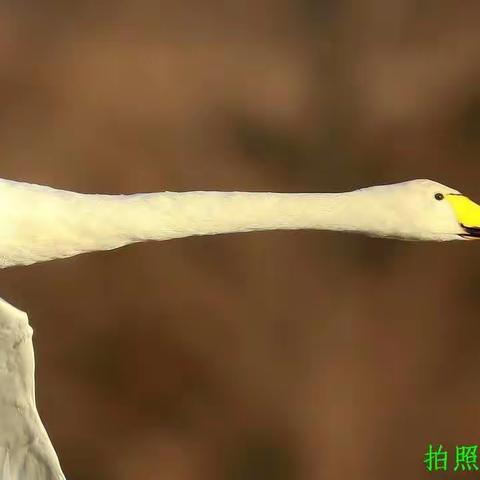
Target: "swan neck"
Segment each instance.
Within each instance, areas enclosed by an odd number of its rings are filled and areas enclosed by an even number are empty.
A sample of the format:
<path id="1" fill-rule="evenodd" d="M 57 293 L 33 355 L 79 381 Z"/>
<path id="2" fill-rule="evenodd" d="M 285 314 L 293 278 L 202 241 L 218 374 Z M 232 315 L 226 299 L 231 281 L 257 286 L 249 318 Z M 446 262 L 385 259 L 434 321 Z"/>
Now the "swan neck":
<path id="1" fill-rule="evenodd" d="M 0 267 L 29 264 L 52 259 L 70 257 L 80 253 L 117 248 L 127 244 L 149 240 L 164 240 L 195 235 L 207 235 L 261 230 L 292 229 L 362 230 L 357 201 L 357 192 L 338 194 L 220 192 L 169 192 L 127 195 L 102 195 L 82 194 L 16 182 L 4 181 L 0 184 Z"/>
<path id="2" fill-rule="evenodd" d="M 146 195 L 131 200 L 133 205 L 138 201 L 138 212 L 144 211 L 138 219 L 145 218 L 142 235 L 142 239 L 161 240 L 196 235 L 205 235 L 254 231 L 259 230 L 328 229 L 335 230 L 342 229 L 355 230 L 355 222 L 348 207 L 350 194 L 262 193 L 234 192 L 194 192 L 178 193 L 166 192 L 159 194 Z"/>

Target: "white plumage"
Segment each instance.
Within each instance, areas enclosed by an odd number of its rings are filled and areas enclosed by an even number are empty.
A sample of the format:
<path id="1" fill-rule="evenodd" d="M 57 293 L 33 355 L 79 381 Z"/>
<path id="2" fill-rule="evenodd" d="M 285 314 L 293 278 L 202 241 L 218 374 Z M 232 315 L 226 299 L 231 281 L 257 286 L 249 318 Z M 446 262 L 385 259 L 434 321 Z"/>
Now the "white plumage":
<path id="1" fill-rule="evenodd" d="M 131 243 L 149 240 L 163 240 L 188 236 L 279 229 L 317 229 L 356 232 L 374 236 L 414 240 L 444 241 L 480 236 L 480 207 L 453 189 L 429 180 L 417 180 L 391 185 L 371 187 L 345 193 L 298 193 L 198 192 L 174 193 L 170 192 L 128 195 L 95 195 L 75 193 L 36 185 L 0 179 L 0 268 L 68 257 L 86 252 L 112 249 Z M 36 410 L 34 390 L 34 360 L 31 329 L 24 313 L 0 299 L 0 464 L 1 480 L 64 480 L 57 457 Z"/>
<path id="2" fill-rule="evenodd" d="M 0 462 L 1 480 L 65 480 L 56 454 L 36 409 L 34 385 L 34 354 L 32 340 L 32 329 L 29 325 L 27 315 L 0 298 Z"/>
<path id="3" fill-rule="evenodd" d="M 433 195 L 440 191 L 443 195 L 458 194 L 456 190 L 428 180 L 418 180 L 392 185 L 372 187 L 345 193 L 299 193 L 197 192 L 174 193 L 169 192 L 127 195 L 104 195 L 82 194 L 14 181 L 0 180 L 0 267 L 29 264 L 52 259 L 68 257 L 85 252 L 112 249 L 131 243 L 147 240 L 161 240 L 196 235 L 280 229 L 321 229 L 359 232 L 370 235 L 415 240 L 454 240 L 464 232 L 449 202 L 437 202 Z"/>

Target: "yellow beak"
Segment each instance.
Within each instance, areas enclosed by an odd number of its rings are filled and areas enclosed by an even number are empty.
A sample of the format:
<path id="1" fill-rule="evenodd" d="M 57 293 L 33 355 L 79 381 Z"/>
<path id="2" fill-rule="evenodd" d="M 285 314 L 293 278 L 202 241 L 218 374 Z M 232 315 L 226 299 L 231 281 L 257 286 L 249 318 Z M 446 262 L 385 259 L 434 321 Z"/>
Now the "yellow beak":
<path id="1" fill-rule="evenodd" d="M 480 206 L 465 196 L 460 194 L 449 194 L 445 197 L 452 207 L 459 223 L 465 230 L 465 237 L 474 238 L 480 237 Z"/>

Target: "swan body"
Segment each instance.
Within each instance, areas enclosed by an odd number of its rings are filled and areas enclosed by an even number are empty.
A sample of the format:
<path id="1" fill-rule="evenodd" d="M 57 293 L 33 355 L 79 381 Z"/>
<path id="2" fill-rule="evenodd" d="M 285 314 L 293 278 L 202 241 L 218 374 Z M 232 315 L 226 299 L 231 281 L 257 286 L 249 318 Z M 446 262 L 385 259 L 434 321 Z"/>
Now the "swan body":
<path id="1" fill-rule="evenodd" d="M 0 476 L 1 480 L 65 480 L 56 454 L 36 409 L 34 385 L 34 354 L 32 340 L 32 330 L 28 323 L 27 315 L 0 298 Z"/>
<path id="2" fill-rule="evenodd" d="M 429 180 L 416 180 L 390 185 L 375 186 L 344 193 L 324 193 L 168 192 L 121 195 L 84 194 L 7 180 L 0 180 L 0 268 L 23 265 L 60 258 L 70 257 L 85 252 L 114 249 L 127 244 L 150 240 L 164 240 L 188 236 L 276 229 L 314 229 L 356 232 L 374 236 L 411 240 L 445 241 L 477 237 L 480 224 L 480 207 L 453 189 Z"/>

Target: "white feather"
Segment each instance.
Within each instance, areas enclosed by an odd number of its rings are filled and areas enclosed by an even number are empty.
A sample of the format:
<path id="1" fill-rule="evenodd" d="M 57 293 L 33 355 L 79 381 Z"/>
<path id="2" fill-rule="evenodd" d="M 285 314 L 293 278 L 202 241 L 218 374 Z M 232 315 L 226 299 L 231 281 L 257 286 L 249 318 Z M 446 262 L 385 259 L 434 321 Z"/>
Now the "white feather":
<path id="1" fill-rule="evenodd" d="M 147 240 L 163 240 L 188 236 L 276 229 L 322 229 L 359 232 L 370 235 L 392 237 L 410 240 L 454 240 L 462 232 L 450 206 L 445 202 L 436 202 L 433 197 L 434 192 L 439 190 L 447 193 L 456 191 L 432 181 L 419 180 L 392 185 L 372 187 L 346 193 L 325 194 L 311 193 L 188 192 L 182 193 L 168 192 L 130 195 L 103 195 L 83 194 L 0 179 L 0 267 L 29 264 L 42 261 L 73 256 L 84 252 L 113 249 L 131 243 Z"/>
<path id="2" fill-rule="evenodd" d="M 47 187 L 0 179 L 0 267 L 31 264 L 36 262 L 67 257 L 90 251 L 113 249 L 130 243 L 148 240 L 163 240 L 188 236 L 279 229 L 320 229 L 357 232 L 371 235 L 414 240 L 458 240 L 463 231 L 448 202 L 438 202 L 433 198 L 437 191 L 445 194 L 458 192 L 430 180 L 418 180 L 399 184 L 367 188 L 345 193 L 324 194 L 308 193 L 191 192 L 181 193 L 170 192 L 129 195 L 93 195 L 57 190 Z M 3 480 L 64 480 L 57 456 L 36 409 L 34 387 L 34 356 L 31 330 L 26 314 L 0 299 L 0 469 Z"/>
<path id="3" fill-rule="evenodd" d="M 32 330 L 28 323 L 27 315 L 0 298 L 0 460 L 2 480 L 65 480 L 58 459 L 36 408 L 34 386 L 34 354 L 32 340 Z"/>

